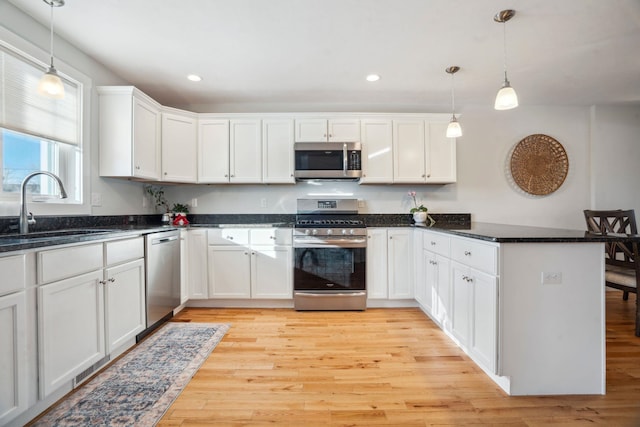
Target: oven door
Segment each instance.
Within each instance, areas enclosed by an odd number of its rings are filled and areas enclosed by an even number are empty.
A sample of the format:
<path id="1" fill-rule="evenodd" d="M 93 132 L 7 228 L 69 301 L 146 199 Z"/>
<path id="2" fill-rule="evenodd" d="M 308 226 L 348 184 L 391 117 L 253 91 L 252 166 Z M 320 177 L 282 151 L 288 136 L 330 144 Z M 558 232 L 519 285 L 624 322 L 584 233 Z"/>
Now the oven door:
<path id="1" fill-rule="evenodd" d="M 315 247 L 294 247 L 294 291 L 311 292 L 333 292 L 338 293 L 364 291 L 366 287 L 365 283 L 366 269 L 366 247 L 313 246 Z"/>

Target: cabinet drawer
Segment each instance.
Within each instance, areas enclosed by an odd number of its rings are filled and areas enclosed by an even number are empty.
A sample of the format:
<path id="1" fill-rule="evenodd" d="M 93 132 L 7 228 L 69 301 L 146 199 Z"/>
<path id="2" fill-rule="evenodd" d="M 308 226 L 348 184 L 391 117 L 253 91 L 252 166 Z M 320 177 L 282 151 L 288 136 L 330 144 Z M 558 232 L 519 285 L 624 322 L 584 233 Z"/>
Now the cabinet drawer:
<path id="1" fill-rule="evenodd" d="M 250 240 L 252 245 L 292 245 L 292 230 L 287 228 L 261 228 L 259 229 L 250 229 Z"/>
<path id="2" fill-rule="evenodd" d="M 208 229 L 208 245 L 249 245 L 249 230 L 240 228 L 220 228 L 218 229 Z"/>
<path id="3" fill-rule="evenodd" d="M 103 267 L 103 243 L 84 245 L 64 248 L 55 250 L 44 251 L 37 253 L 37 265 L 38 283 L 45 283 L 89 272 Z"/>
<path id="4" fill-rule="evenodd" d="M 106 259 L 107 265 L 113 265 L 145 257 L 144 256 L 144 242 L 142 237 L 138 237 L 136 238 L 110 242 L 105 243 Z"/>
<path id="5" fill-rule="evenodd" d="M 498 247 L 496 246 L 475 241 L 469 239 L 457 238 L 451 238 L 451 258 L 454 260 L 471 267 L 494 275 L 498 273 Z"/>
<path id="6" fill-rule="evenodd" d="M 5 272 L 5 274 L 2 280 L 0 280 L 0 295 L 1 295 L 20 290 L 25 289 L 26 285 L 25 272 L 25 255 L 17 255 L 0 258 L 0 271 Z"/>
<path id="7" fill-rule="evenodd" d="M 428 232 L 424 232 L 423 237 L 423 249 L 448 257 L 450 253 L 451 239 L 449 236 L 444 235 L 436 233 Z"/>

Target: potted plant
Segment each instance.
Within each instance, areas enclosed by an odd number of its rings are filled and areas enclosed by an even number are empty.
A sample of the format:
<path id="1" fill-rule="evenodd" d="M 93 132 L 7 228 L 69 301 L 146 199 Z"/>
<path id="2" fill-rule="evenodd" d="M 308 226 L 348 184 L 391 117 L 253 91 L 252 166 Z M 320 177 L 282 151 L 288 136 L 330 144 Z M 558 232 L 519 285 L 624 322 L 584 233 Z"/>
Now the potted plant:
<path id="1" fill-rule="evenodd" d="M 416 191 L 409 191 L 408 196 L 412 199 L 414 207 L 410 208 L 410 212 L 413 216 L 414 222 L 417 224 L 424 224 L 428 218 L 432 226 L 436 221 L 428 214 L 428 210 L 422 203 L 418 206 L 416 198 Z"/>
<path id="2" fill-rule="evenodd" d="M 186 204 L 175 203 L 171 209 L 174 214 L 173 225 L 180 226 L 188 225 L 190 223 L 187 219 L 187 215 L 189 211 L 188 205 Z"/>
<path id="3" fill-rule="evenodd" d="M 161 210 L 163 215 L 162 216 L 162 222 L 167 224 L 171 221 L 170 214 L 169 204 L 165 196 L 164 191 L 164 187 L 161 186 L 145 185 L 144 188 L 145 193 L 149 196 L 154 204 L 155 210 Z"/>

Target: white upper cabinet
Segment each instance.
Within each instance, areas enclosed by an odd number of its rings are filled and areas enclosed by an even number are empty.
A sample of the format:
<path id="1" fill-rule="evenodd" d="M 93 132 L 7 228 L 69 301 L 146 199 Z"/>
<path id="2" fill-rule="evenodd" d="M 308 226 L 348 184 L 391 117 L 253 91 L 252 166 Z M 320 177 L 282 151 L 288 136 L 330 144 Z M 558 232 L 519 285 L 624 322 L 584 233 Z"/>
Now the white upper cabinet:
<path id="1" fill-rule="evenodd" d="M 262 161 L 263 183 L 275 183 L 294 184 L 294 155 L 293 151 L 294 137 L 294 121 L 291 119 L 270 119 L 262 121 Z"/>
<path id="2" fill-rule="evenodd" d="M 426 177 L 425 166 L 425 121 L 416 119 L 401 119 L 393 121 L 393 144 L 394 164 L 393 183 L 415 183 L 424 182 Z"/>
<path id="3" fill-rule="evenodd" d="M 426 141 L 426 177 L 425 181 L 428 183 L 451 183 L 456 182 L 457 177 L 456 166 L 456 138 L 446 138 L 447 122 L 432 122 L 427 124 L 429 137 Z"/>
<path id="4" fill-rule="evenodd" d="M 148 180 L 160 180 L 161 157 L 160 146 L 160 105 L 142 92 L 131 86 L 97 87 L 99 95 L 100 175 L 112 177 L 130 177 Z"/>
<path id="5" fill-rule="evenodd" d="M 229 120 L 221 119 L 199 119 L 198 124 L 198 142 L 197 146 L 198 154 L 198 183 L 229 183 Z"/>
<path id="6" fill-rule="evenodd" d="M 362 151 L 362 163 L 363 173 L 360 183 L 367 183 L 371 184 L 380 183 L 393 183 L 393 129 L 392 120 L 388 119 L 363 119 L 361 123 Z"/>
<path id="7" fill-rule="evenodd" d="M 230 139 L 229 146 L 230 154 L 229 158 L 230 170 L 230 183 L 258 183 L 262 182 L 262 152 L 261 129 L 261 120 L 257 119 L 235 119 L 230 121 Z"/>
<path id="8" fill-rule="evenodd" d="M 433 122 L 416 119 L 398 119 L 393 121 L 393 160 L 394 164 L 393 183 L 451 183 L 456 182 L 456 139 L 445 138 L 447 122 Z"/>
<path id="9" fill-rule="evenodd" d="M 356 119 L 295 119 L 295 142 L 360 142 L 360 120 Z"/>
<path id="10" fill-rule="evenodd" d="M 193 113 L 171 109 L 165 109 L 162 113 L 162 135 L 161 139 L 162 153 L 162 181 L 193 183 L 197 182 L 197 115 Z"/>

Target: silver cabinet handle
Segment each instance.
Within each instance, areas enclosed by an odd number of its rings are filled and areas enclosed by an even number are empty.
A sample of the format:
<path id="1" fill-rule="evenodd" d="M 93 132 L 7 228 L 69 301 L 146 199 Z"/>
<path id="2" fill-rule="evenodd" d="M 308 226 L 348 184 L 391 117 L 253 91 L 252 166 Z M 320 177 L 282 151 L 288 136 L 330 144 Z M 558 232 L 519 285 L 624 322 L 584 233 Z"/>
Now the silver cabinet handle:
<path id="1" fill-rule="evenodd" d="M 436 244 L 436 242 L 434 241 L 430 241 L 430 244 L 433 246 L 437 245 Z"/>
<path id="2" fill-rule="evenodd" d="M 466 256 L 470 256 L 471 255 L 471 251 L 464 251 L 464 255 Z"/>

